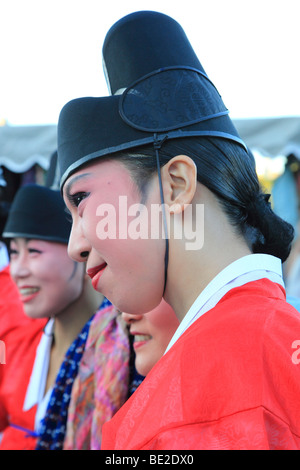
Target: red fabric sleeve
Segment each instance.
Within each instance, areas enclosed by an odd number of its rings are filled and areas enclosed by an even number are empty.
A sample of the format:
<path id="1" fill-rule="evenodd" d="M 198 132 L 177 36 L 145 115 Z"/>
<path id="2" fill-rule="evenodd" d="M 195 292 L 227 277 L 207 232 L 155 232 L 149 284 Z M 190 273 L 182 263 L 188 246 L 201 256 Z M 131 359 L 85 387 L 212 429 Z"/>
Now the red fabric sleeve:
<path id="1" fill-rule="evenodd" d="M 4 340 L 7 334 L 16 327 L 25 325 L 34 321 L 25 315 L 22 302 L 16 285 L 12 279 L 10 273 L 9 266 L 0 271 L 0 319 L 1 317 L 0 326 L 0 340 Z"/>
<path id="2" fill-rule="evenodd" d="M 288 425 L 268 411 L 261 407 L 255 409 L 241 412 L 221 419 L 215 422 L 188 424 L 184 426 L 174 427 L 165 430 L 158 435 L 145 445 L 144 449 L 171 450 L 217 450 L 219 449 L 226 450 L 297 450 L 300 446 L 300 438 L 292 433 Z"/>

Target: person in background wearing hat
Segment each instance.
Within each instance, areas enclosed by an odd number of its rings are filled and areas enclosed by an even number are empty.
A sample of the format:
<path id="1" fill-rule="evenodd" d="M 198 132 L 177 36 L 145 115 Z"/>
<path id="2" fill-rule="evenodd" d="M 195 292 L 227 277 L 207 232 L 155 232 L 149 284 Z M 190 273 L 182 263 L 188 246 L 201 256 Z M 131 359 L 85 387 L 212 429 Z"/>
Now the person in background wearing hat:
<path id="1" fill-rule="evenodd" d="M 149 311 L 160 304 L 162 297 L 173 308 L 180 323 L 162 358 L 154 366 L 138 389 L 103 428 L 102 449 L 144 450 L 197 449 L 300 449 L 300 367 L 295 359 L 295 341 L 300 339 L 300 321 L 298 312 L 286 302 L 281 263 L 288 257 L 293 236 L 293 228 L 274 214 L 259 184 L 253 159 L 237 133 L 220 96 L 203 69 L 180 25 L 168 16 L 154 12 L 136 12 L 118 21 L 107 34 L 103 49 L 104 64 L 112 96 L 101 98 L 80 98 L 67 103 L 61 111 L 58 124 L 58 158 L 63 196 L 73 220 L 68 250 L 74 260 L 85 263 L 94 288 L 105 295 L 119 310 L 136 314 Z M 156 229 L 162 225 L 163 229 L 158 237 Z"/>
<path id="2" fill-rule="evenodd" d="M 0 445 L 0 449 L 41 449 L 58 450 L 63 448 L 66 431 L 68 412 L 74 381 L 79 374 L 84 374 L 88 381 L 86 395 L 91 402 L 86 402 L 78 408 L 77 422 L 72 430 L 73 445 L 83 448 L 90 448 L 96 433 L 99 442 L 103 422 L 115 412 L 127 398 L 128 388 L 128 360 L 129 354 L 128 337 L 119 321 L 118 312 L 102 295 L 93 290 L 83 265 L 71 260 L 66 250 L 71 226 L 60 192 L 39 185 L 27 185 L 18 190 L 2 235 L 10 240 L 10 261 L 11 273 L 20 293 L 26 315 L 35 319 L 43 319 L 44 332 L 38 322 L 36 327 L 20 328 L 7 340 L 10 353 L 7 362 L 8 368 L 4 379 L 14 383 L 15 391 L 5 398 L 6 414 L 6 424 Z M 93 394 L 94 380 L 104 388 L 97 394 L 97 403 Z M 68 424 L 72 429 L 73 423 Z"/>

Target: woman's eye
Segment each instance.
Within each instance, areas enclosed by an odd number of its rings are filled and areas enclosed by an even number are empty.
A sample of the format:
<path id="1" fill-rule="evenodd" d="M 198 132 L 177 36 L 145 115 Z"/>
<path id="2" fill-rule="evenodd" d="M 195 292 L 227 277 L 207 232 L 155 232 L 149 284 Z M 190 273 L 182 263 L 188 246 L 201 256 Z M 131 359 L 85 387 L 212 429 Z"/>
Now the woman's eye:
<path id="1" fill-rule="evenodd" d="M 10 247 L 9 252 L 10 257 L 14 257 L 17 256 L 18 252 L 16 249 L 11 249 Z"/>
<path id="2" fill-rule="evenodd" d="M 41 254 L 42 252 L 42 251 L 37 249 L 31 248 L 29 248 L 28 251 L 30 254 Z"/>
<path id="3" fill-rule="evenodd" d="M 76 207 L 78 207 L 82 200 L 86 198 L 87 197 L 89 193 L 83 192 L 79 192 L 72 195 L 70 195 L 70 199 L 72 204 Z"/>

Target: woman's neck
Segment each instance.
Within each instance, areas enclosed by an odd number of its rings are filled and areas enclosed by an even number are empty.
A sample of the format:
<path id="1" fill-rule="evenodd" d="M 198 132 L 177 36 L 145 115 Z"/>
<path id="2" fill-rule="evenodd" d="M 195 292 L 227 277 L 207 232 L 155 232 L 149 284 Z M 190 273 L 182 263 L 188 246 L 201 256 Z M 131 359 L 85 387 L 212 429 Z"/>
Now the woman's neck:
<path id="1" fill-rule="evenodd" d="M 72 343 L 76 338 L 86 323 L 96 311 L 97 311 L 103 300 L 103 296 L 97 292 L 93 290 L 89 279 L 85 279 L 81 295 L 72 303 L 67 306 L 64 310 L 60 312 L 55 316 L 54 325 L 53 339 L 50 356 L 45 392 L 46 393 L 53 385 L 60 367 L 64 359 L 65 354 Z"/>
<path id="2" fill-rule="evenodd" d="M 247 244 L 243 237 L 236 233 L 236 229 L 231 225 L 215 197 L 210 191 L 205 188 L 204 193 L 201 200 L 204 205 L 204 216 L 203 223 L 201 228 L 204 235 L 202 247 L 196 250 L 187 250 L 187 240 L 183 239 L 179 240 L 174 239 L 170 240 L 170 251 L 168 273 L 168 280 L 165 295 L 165 299 L 173 308 L 180 322 L 199 295 L 214 277 L 227 266 L 238 259 L 251 253 Z"/>

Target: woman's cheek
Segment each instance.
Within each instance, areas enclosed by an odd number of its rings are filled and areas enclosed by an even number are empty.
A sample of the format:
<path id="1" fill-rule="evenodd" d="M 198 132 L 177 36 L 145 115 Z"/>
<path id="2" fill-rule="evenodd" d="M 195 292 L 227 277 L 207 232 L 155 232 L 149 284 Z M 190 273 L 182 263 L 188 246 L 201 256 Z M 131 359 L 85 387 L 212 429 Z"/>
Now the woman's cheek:
<path id="1" fill-rule="evenodd" d="M 91 207 L 87 207 L 83 212 L 81 217 L 78 218 L 78 223 L 80 226 L 81 231 L 84 236 L 87 240 L 91 241 L 96 239 L 97 237 L 97 225 L 99 221 L 99 218 L 97 217 L 95 209 Z"/>

